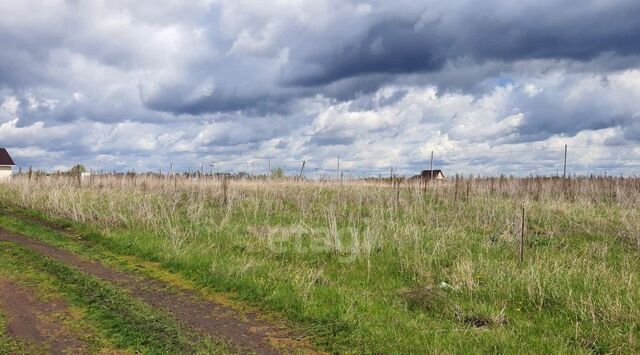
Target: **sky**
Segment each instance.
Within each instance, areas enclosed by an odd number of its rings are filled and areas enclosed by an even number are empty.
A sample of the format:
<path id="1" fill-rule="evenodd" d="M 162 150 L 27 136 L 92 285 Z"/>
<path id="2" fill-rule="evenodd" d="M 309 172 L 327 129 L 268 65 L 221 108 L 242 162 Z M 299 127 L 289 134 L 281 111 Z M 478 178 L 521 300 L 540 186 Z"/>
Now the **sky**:
<path id="1" fill-rule="evenodd" d="M 158 0 L 152 1 L 98 0 L 4 0 L 0 2 L 0 145 L 7 148 L 18 166 L 47 170 L 64 170 L 79 162 L 90 169 L 110 171 L 184 171 L 193 170 L 265 173 L 269 167 L 284 167 L 290 175 L 299 171 L 304 160 L 306 176 L 335 176 L 339 158 L 342 172 L 352 177 L 396 174 L 413 175 L 432 164 L 446 174 L 562 175 L 565 143 L 568 147 L 567 166 L 569 174 L 640 174 L 640 2 L 636 0 L 436 1 L 414 0 L 374 1 L 318 0 Z"/>

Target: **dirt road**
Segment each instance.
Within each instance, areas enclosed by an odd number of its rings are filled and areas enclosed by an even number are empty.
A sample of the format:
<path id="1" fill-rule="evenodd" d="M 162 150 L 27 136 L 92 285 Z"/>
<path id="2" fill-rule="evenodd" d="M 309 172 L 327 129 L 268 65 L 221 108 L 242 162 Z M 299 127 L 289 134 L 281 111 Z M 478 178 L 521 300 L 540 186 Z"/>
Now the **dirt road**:
<path id="1" fill-rule="evenodd" d="M 165 312 L 193 331 L 215 339 L 226 341 L 234 351 L 242 353 L 275 354 L 282 353 L 311 353 L 316 352 L 301 336 L 281 326 L 259 319 L 259 315 L 254 312 L 242 313 L 228 306 L 206 298 L 194 291 L 179 289 L 163 281 L 135 274 L 127 273 L 106 266 L 98 261 L 86 259 L 68 251 L 49 245 L 26 236 L 8 232 L 0 228 L 0 241 L 11 242 L 78 269 L 83 273 L 108 282 L 124 290 L 137 299 Z M 71 334 L 62 334 L 56 322 L 36 315 L 64 311 L 64 305 L 58 302 L 48 303 L 39 302 L 31 296 L 29 291 L 12 283 L 0 283 L 0 306 L 9 313 L 9 335 L 19 337 L 34 343 L 47 343 L 51 353 L 71 352 L 80 354 L 83 350 L 82 343 Z"/>
<path id="2" fill-rule="evenodd" d="M 64 326 L 63 320 L 69 311 L 66 304 L 60 300 L 43 300 L 35 296 L 35 292 L 12 281 L 0 279 L 0 309 L 4 310 L 8 319 L 7 326 L 7 332 L 9 336 L 19 338 L 28 345 L 25 351 L 31 353 L 46 352 L 54 354 L 73 353 L 83 353 L 87 351 L 85 344 L 77 335 L 70 332 L 68 328 Z"/>

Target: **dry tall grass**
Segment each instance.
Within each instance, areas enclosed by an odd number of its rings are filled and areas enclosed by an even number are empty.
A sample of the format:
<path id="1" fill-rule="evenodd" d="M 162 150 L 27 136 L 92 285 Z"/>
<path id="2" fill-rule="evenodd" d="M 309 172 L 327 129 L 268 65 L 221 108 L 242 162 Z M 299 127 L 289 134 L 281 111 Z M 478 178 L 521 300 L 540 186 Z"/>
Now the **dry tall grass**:
<path id="1" fill-rule="evenodd" d="M 603 177 L 570 179 L 552 178 L 458 178 L 436 183 L 406 180 L 397 185 L 381 180 L 328 181 L 247 179 L 229 180 L 215 177 L 195 178 L 149 176 L 145 175 L 116 177 L 105 175 L 85 179 L 80 186 L 76 178 L 60 176 L 31 179 L 25 176 L 13 179 L 9 184 L 13 193 L 11 204 L 75 221 L 95 223 L 104 228 L 127 227 L 143 228 L 172 240 L 187 240 L 198 230 L 214 231 L 227 223 L 232 214 L 236 223 L 245 224 L 268 237 L 278 234 L 272 230 L 256 229 L 262 221 L 257 216 L 287 216 L 287 224 L 298 225 L 296 231 L 308 229 L 333 248 L 341 249 L 337 225 L 346 226 L 347 232 L 359 243 L 377 244 L 375 238 L 387 236 L 399 242 L 410 239 L 416 228 L 422 230 L 426 228 L 435 234 L 449 233 L 461 229 L 504 236 L 515 236 L 520 204 L 524 201 L 536 228 L 533 232 L 552 236 L 562 234 L 570 226 L 573 233 L 598 232 L 626 239 L 640 247 L 638 206 L 640 201 L 640 179 Z M 362 248 L 356 247 L 353 251 L 360 255 Z"/>

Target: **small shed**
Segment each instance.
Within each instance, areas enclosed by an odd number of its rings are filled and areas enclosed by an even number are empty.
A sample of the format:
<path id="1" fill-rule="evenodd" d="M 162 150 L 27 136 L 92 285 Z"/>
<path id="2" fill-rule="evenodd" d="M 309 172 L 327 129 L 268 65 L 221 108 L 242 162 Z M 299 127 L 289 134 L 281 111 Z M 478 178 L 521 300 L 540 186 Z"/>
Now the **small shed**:
<path id="1" fill-rule="evenodd" d="M 11 179 L 12 175 L 12 170 L 15 164 L 11 157 L 5 148 L 0 148 L 0 180 L 6 180 Z"/>
<path id="2" fill-rule="evenodd" d="M 442 171 L 443 170 L 437 169 L 439 170 L 423 170 L 421 173 L 420 177 L 423 179 L 429 180 L 432 178 L 435 180 L 445 180 L 445 177 Z"/>

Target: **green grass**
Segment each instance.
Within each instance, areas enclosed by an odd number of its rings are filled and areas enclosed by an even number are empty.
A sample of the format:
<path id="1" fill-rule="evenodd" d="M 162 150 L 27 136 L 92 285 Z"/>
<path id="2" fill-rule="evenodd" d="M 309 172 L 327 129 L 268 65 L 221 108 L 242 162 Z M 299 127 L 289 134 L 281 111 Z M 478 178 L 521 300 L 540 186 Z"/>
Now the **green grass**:
<path id="1" fill-rule="evenodd" d="M 399 200 L 391 187 L 362 185 L 262 184 L 231 182 L 228 206 L 221 205 L 219 185 L 181 182 L 176 190 L 145 179 L 144 185 L 106 181 L 104 186 L 76 188 L 63 182 L 23 185 L 16 183 L 3 188 L 0 202 L 79 229 L 87 241 L 74 246 L 59 240 L 69 248 L 93 248 L 93 253 L 128 255 L 159 263 L 163 268 L 180 274 L 204 288 L 233 293 L 238 299 L 284 315 L 314 336 L 319 346 L 331 351 L 379 353 L 441 352 L 532 352 L 606 353 L 640 352 L 640 260 L 638 250 L 640 223 L 637 193 L 633 185 L 613 199 L 608 187 L 594 182 L 576 182 L 569 194 L 558 193 L 557 186 L 544 183 L 542 192 L 525 192 L 525 182 L 507 180 L 507 186 L 491 194 L 486 182 L 473 182 L 468 198 L 462 189 L 454 200 L 453 185 L 432 192 L 410 187 L 401 189 Z M 518 261 L 519 205 L 527 199 L 527 242 L 524 262 Z M 8 218 L 1 218 L 0 226 L 18 228 L 29 234 L 45 233 L 14 226 Z"/>
<path id="2" fill-rule="evenodd" d="M 76 328 L 80 326 L 83 337 L 93 351 L 112 348 L 124 349 L 136 353 L 158 354 L 169 353 L 227 353 L 224 345 L 194 336 L 181 327 L 174 319 L 132 298 L 126 293 L 107 283 L 88 276 L 73 268 L 11 243 L 2 242 L 0 252 L 0 270 L 23 283 L 36 288 L 44 295 L 56 294 L 63 298 L 73 307 L 77 307 L 83 315 L 80 324 L 73 324 Z M 6 340 L 0 337 L 0 349 L 6 348 L 8 353 L 17 346 L 16 340 Z"/>

